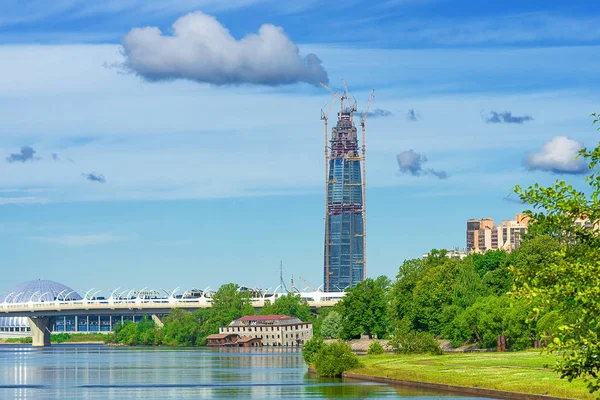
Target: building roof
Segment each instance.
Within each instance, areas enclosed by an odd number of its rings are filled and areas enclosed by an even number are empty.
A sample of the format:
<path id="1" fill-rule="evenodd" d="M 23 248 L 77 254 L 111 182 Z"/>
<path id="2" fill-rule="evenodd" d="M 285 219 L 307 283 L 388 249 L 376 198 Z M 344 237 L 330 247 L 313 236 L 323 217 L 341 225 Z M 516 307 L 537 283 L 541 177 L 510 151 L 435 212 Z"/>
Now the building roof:
<path id="1" fill-rule="evenodd" d="M 207 339 L 222 339 L 226 338 L 230 336 L 238 336 L 237 334 L 233 333 L 228 333 L 224 334 L 212 334 L 207 336 Z"/>
<path id="2" fill-rule="evenodd" d="M 30 301 L 40 302 L 41 301 L 48 302 L 53 301 L 60 295 L 60 300 L 81 300 L 82 298 L 79 294 L 69 287 L 60 283 L 48 280 L 43 280 L 36 280 L 25 282 L 10 289 L 0 296 L 0 303 L 4 302 L 9 303 L 26 303 Z"/>
<path id="3" fill-rule="evenodd" d="M 245 316 L 238 319 L 236 320 L 239 321 L 262 321 L 283 320 L 294 319 L 297 317 L 286 316 L 288 315 L 277 314 L 279 315 L 265 315 L 249 316 Z"/>
<path id="4" fill-rule="evenodd" d="M 237 341 L 237 343 L 245 343 L 255 341 L 261 341 L 262 343 L 262 339 L 260 338 L 256 338 L 244 336 L 241 336 Z"/>
<path id="5" fill-rule="evenodd" d="M 49 302 L 53 301 L 60 295 L 60 300 L 81 300 L 82 298 L 79 294 L 69 287 L 60 283 L 48 280 L 39 279 L 22 283 L 8 290 L 0 296 L 0 303 L 26 303 L 31 300 L 36 302 L 40 301 Z M 29 327 L 29 323 L 27 317 L 0 317 L 0 327 Z"/>

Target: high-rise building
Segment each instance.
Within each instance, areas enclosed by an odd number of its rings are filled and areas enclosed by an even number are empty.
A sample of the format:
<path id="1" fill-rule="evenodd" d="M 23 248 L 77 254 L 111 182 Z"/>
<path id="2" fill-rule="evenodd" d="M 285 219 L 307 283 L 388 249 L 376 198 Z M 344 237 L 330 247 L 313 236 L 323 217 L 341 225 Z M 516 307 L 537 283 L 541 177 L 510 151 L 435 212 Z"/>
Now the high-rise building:
<path id="1" fill-rule="evenodd" d="M 360 168 L 364 150 L 359 149 L 357 130 L 354 120 L 355 105 L 348 101 L 344 104 L 348 97 L 347 93 L 341 97 L 341 107 L 338 113 L 336 126 L 332 128 L 331 136 L 328 140 L 329 152 L 326 147 L 327 166 L 326 199 L 325 255 L 324 266 L 324 289 L 328 292 L 342 291 L 347 287 L 352 287 L 366 278 L 365 261 L 365 221 L 363 177 L 364 170 Z"/>
<path id="2" fill-rule="evenodd" d="M 495 226 L 493 219 L 487 218 L 479 220 L 471 219 L 467 221 L 466 242 L 466 251 L 471 252 L 483 253 L 489 250 L 496 250 L 500 249 L 510 251 L 518 248 L 522 240 L 522 234 L 526 232 L 529 220 L 527 216 L 523 214 L 517 214 L 514 220 L 503 220 L 500 226 Z"/>

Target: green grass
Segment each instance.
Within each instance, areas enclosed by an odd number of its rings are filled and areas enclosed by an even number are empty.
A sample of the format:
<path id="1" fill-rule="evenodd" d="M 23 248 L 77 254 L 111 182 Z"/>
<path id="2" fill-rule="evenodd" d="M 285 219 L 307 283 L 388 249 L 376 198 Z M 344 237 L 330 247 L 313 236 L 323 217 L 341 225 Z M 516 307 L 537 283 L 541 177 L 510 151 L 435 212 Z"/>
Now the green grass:
<path id="1" fill-rule="evenodd" d="M 568 381 L 559 377 L 552 369 L 557 357 L 553 355 L 542 355 L 537 351 L 524 351 L 526 352 L 492 353 L 470 353 L 448 354 L 440 356 L 422 355 L 388 355 L 368 356 L 361 359 L 363 366 L 350 372 L 376 376 L 461 386 L 476 387 L 534 394 L 541 394 L 578 399 L 593 399 L 597 397 L 588 393 L 585 382 L 581 380 Z"/>
<path id="2" fill-rule="evenodd" d="M 91 333 L 87 334 L 83 333 L 61 333 L 57 334 L 51 334 L 51 343 L 71 343 L 94 342 L 100 342 L 104 343 L 104 339 L 105 339 L 107 335 L 99 333 Z M 21 338 L 11 338 L 3 339 L 4 343 L 32 343 L 32 337 L 23 337 Z"/>

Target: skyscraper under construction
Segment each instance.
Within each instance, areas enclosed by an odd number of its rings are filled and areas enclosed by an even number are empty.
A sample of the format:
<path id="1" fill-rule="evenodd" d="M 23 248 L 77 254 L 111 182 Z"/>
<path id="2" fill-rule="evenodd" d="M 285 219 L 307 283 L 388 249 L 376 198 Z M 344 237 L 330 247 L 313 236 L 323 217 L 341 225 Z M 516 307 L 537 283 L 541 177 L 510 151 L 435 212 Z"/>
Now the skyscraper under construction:
<path id="1" fill-rule="evenodd" d="M 362 131 L 362 149 L 359 149 L 357 130 L 354 121 L 357 103 L 350 100 L 348 91 L 344 82 L 344 91 L 342 95 L 332 91 L 334 98 L 327 112 L 322 111 L 322 118 L 325 123 L 326 197 L 324 283 L 325 292 L 343 291 L 347 287 L 352 287 L 366 278 L 366 229 L 365 196 L 365 122 L 372 97 L 372 93 L 365 111 L 360 120 Z M 340 100 L 340 110 L 337 114 L 337 122 L 329 137 L 327 123 L 329 113 L 338 96 Z"/>

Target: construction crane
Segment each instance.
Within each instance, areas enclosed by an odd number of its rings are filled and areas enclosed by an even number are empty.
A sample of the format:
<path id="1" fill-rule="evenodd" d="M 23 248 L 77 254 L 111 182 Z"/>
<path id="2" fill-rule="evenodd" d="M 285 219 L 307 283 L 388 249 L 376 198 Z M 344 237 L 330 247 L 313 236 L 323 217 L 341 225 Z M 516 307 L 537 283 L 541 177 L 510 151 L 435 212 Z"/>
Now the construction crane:
<path id="1" fill-rule="evenodd" d="M 310 289 L 314 291 L 312 292 L 316 292 L 316 291 L 312 285 L 304 278 L 301 276 L 299 276 L 300 279 L 305 282 Z"/>
<path id="2" fill-rule="evenodd" d="M 321 108 L 321 118 L 324 122 L 324 137 L 325 179 L 325 245 L 325 287 L 329 288 L 329 246 L 329 235 L 328 216 L 329 212 L 327 198 L 328 200 L 329 179 L 328 168 L 329 157 L 328 134 L 328 119 L 333 106 L 336 100 L 339 96 L 339 92 L 335 92 L 323 83 L 319 83 L 333 95 L 333 98 L 326 112 Z"/>
<path id="3" fill-rule="evenodd" d="M 360 122 L 362 133 L 361 142 L 362 140 L 362 156 L 363 160 L 362 165 L 362 186 L 363 214 L 362 212 L 363 226 L 363 280 L 366 280 L 366 236 L 366 167 L 366 122 L 374 94 L 374 89 L 372 89 L 367 104 L 365 111 L 362 113 L 361 117 Z"/>
<path id="4" fill-rule="evenodd" d="M 351 103 L 350 98 L 350 94 L 348 90 L 347 85 L 344 79 L 342 79 L 342 81 L 344 89 L 344 96 L 347 100 L 349 105 L 350 112 L 354 112 L 358 109 L 356 109 L 357 103 L 355 99 L 354 103 Z M 343 110 L 343 104 L 342 106 L 342 112 Z"/>

